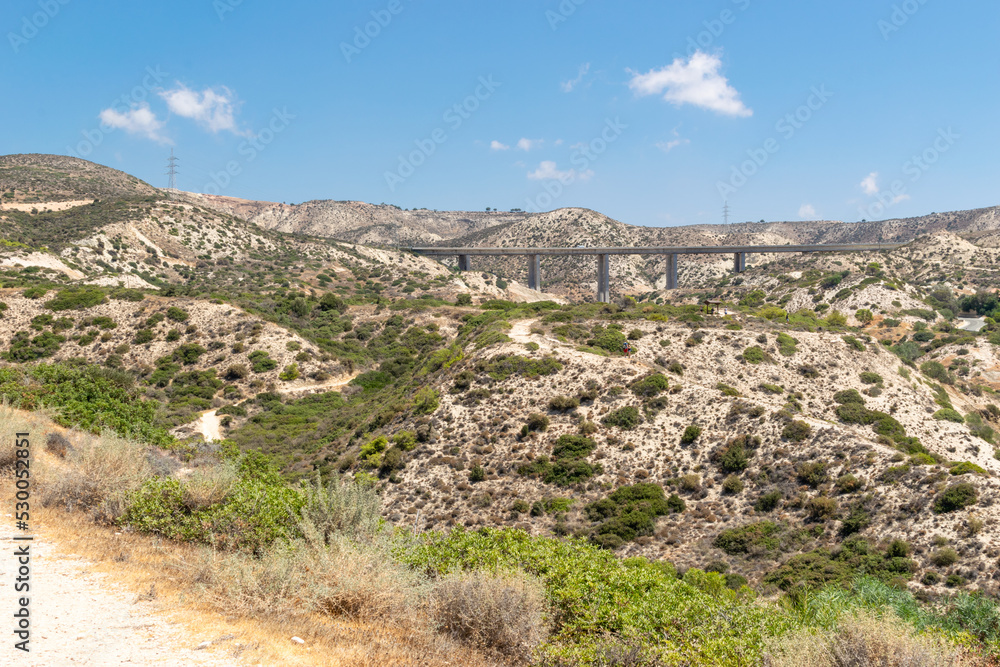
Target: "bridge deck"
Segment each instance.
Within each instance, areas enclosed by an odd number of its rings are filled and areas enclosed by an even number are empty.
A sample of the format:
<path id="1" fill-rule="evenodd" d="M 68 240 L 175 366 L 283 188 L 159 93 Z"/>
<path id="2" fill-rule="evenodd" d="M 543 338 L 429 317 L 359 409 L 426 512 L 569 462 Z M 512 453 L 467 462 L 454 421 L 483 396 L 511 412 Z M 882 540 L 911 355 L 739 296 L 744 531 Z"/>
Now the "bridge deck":
<path id="1" fill-rule="evenodd" d="M 759 254 L 793 252 L 842 252 L 894 250 L 905 244 L 893 244 L 831 244 L 807 245 L 730 246 L 647 247 L 565 248 L 494 248 L 472 247 L 464 248 L 418 247 L 409 248 L 416 254 L 431 256 L 459 255 L 472 256 L 571 255 L 654 255 L 746 253 Z"/>

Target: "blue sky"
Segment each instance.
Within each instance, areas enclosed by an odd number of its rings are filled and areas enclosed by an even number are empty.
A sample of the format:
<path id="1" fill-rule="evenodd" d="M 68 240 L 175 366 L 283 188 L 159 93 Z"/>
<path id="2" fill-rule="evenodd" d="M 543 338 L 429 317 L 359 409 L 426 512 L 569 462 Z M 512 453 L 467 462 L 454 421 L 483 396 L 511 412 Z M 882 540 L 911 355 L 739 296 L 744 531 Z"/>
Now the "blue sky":
<path id="1" fill-rule="evenodd" d="M 983 0 L 843 0 L 835 3 L 747 0 L 601 2 L 597 0 L 367 1 L 324 3 L 223 0 L 90 4 L 77 0 L 7 0 L 0 9 L 2 91 L 0 153 L 69 153 L 123 170 L 163 187 L 170 149 L 179 156 L 179 189 L 293 203 L 314 199 L 347 199 L 435 209 L 541 209 L 583 205 L 631 224 L 670 225 L 720 222 L 726 200 L 733 220 L 869 220 L 996 205 L 999 89 L 1000 4 Z"/>

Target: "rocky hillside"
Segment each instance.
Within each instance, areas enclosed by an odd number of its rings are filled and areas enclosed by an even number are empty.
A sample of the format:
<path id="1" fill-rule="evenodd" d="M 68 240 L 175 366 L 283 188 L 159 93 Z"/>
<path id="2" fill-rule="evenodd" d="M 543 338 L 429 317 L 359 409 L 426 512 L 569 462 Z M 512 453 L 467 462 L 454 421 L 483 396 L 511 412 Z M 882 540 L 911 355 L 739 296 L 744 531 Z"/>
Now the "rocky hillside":
<path id="1" fill-rule="evenodd" d="M 263 228 L 289 233 L 329 237 L 362 244 L 404 247 L 434 244 L 442 240 L 456 238 L 528 217 L 525 213 L 492 212 L 432 211 L 425 209 L 406 210 L 387 204 L 376 205 L 352 201 L 311 201 L 296 205 L 251 201 L 228 197 L 190 194 L 209 207 L 244 219 Z"/>
<path id="2" fill-rule="evenodd" d="M 37 204 L 41 202 L 60 202 L 101 199 L 150 196 L 156 194 L 157 190 L 146 183 L 126 173 L 74 157 L 36 154 L 0 155 L 0 205 L 8 209 L 17 204 Z"/>

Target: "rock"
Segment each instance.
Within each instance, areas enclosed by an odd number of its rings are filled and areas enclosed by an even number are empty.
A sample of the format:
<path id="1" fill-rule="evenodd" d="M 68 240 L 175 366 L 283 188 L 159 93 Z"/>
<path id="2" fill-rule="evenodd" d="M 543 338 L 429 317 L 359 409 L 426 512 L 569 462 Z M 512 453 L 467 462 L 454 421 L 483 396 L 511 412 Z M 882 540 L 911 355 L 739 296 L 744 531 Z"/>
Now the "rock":
<path id="1" fill-rule="evenodd" d="M 202 650 L 206 649 L 211 646 L 211 642 L 209 641 L 205 641 L 201 643 L 196 647 L 196 650 Z"/>
<path id="2" fill-rule="evenodd" d="M 305 642 L 304 640 L 297 636 L 293 636 L 291 639 L 292 642 L 299 644 L 304 644 Z"/>

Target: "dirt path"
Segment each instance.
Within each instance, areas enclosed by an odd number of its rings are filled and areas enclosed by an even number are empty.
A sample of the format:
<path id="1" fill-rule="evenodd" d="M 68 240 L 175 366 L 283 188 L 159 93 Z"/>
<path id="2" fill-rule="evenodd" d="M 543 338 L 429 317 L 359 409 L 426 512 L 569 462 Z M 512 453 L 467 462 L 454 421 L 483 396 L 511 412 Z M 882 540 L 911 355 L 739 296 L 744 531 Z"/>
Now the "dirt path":
<path id="1" fill-rule="evenodd" d="M 209 650 L 199 650 L 198 645 L 215 638 L 184 638 L 178 627 L 153 613 L 154 603 L 140 600 L 102 574 L 92 571 L 89 562 L 81 558 L 59 554 L 51 542 L 52 536 L 41 534 L 30 545 L 32 560 L 30 602 L 31 637 L 29 654 L 15 649 L 13 638 L 4 641 L 0 649 L 0 664 L 22 667 L 153 665 L 169 667 L 193 665 L 215 667 L 241 664 L 236 659 Z M 3 569 L 8 576 L 13 566 L 13 543 L 9 528 L 0 538 Z M 14 610 L 14 586 L 5 584 L 1 598 L 5 614 Z"/>
<path id="2" fill-rule="evenodd" d="M 205 442 L 218 441 L 222 440 L 221 429 L 221 419 L 218 415 L 216 409 L 203 414 L 193 425 L 196 431 L 201 434 Z"/>
<path id="3" fill-rule="evenodd" d="M 516 321 L 507 335 L 515 342 L 524 344 L 533 342 L 539 345 L 542 350 L 557 352 L 561 355 L 592 365 L 602 360 L 616 364 L 637 364 L 654 370 L 655 365 L 646 360 L 642 359 L 642 349 L 638 348 L 635 356 L 628 359 L 621 356 L 615 355 L 606 358 L 576 349 L 574 345 L 565 343 L 549 336 L 531 333 L 531 327 L 539 321 L 538 319 Z"/>
<path id="4" fill-rule="evenodd" d="M 340 389 L 346 386 L 361 373 L 356 372 L 348 376 L 324 382 L 296 387 L 285 388 L 280 392 L 284 394 L 313 393 L 324 391 L 332 391 Z"/>

